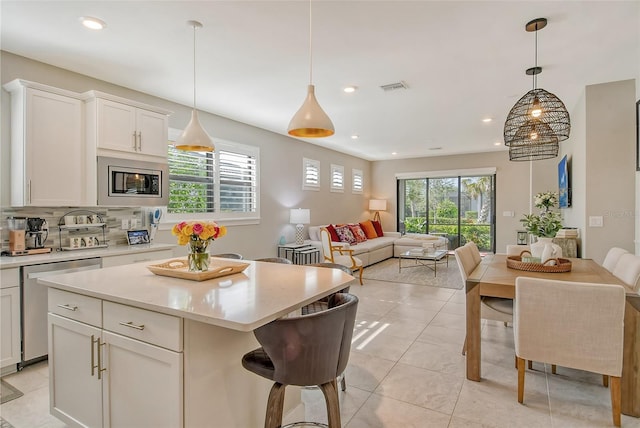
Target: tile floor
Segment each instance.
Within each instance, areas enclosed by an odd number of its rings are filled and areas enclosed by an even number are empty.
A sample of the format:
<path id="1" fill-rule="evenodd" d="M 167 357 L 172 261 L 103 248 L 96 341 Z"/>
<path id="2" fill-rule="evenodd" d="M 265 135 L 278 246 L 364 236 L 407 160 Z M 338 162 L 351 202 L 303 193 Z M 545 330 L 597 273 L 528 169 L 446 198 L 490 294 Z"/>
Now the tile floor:
<path id="1" fill-rule="evenodd" d="M 526 371 L 525 405 L 518 404 L 516 397 L 517 372 L 514 368 L 512 328 L 486 320 L 482 329 L 483 350 L 483 382 L 467 381 L 464 376 L 464 357 L 460 354 L 464 339 L 464 291 L 425 286 L 368 280 L 364 286 L 352 286 L 350 291 L 360 298 L 350 362 L 347 371 L 347 391 L 340 394 L 343 426 L 350 428 L 399 427 L 611 427 L 609 390 L 601 386 L 601 376 L 559 367 L 557 375 L 550 375 L 550 367 L 534 363 L 534 371 Z M 55 428 L 66 426 L 48 414 L 48 374 L 46 362 L 5 377 L 7 381 L 22 391 L 24 396 L 0 406 L 0 415 L 16 428 Z M 285 423 L 301 420 L 326 421 L 324 403 L 321 392 L 315 390 L 303 390 L 304 405 L 286 417 Z M 640 428 L 640 419 L 622 415 L 622 427 Z"/>

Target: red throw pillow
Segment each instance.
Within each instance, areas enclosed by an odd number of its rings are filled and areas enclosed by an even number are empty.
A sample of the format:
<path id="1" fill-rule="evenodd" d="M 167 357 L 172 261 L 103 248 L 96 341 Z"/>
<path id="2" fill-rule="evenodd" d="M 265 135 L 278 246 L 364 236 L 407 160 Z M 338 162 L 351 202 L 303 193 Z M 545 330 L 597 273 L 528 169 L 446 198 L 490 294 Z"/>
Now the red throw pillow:
<path id="1" fill-rule="evenodd" d="M 329 232 L 331 239 L 332 242 L 340 242 L 340 239 L 333 225 L 329 224 L 326 228 Z"/>
<path id="2" fill-rule="evenodd" d="M 360 223 L 360 226 L 364 232 L 368 240 L 369 239 L 373 239 L 378 237 L 377 233 L 371 221 L 372 220 L 367 220 L 364 222 Z"/>
<path id="3" fill-rule="evenodd" d="M 351 230 L 355 238 L 357 243 L 365 242 L 367 239 L 365 232 L 362 229 L 359 224 L 350 224 L 349 227 Z"/>
<path id="4" fill-rule="evenodd" d="M 341 242 L 346 242 L 350 244 L 355 244 L 357 243 L 356 239 L 348 225 L 337 227 L 335 229 L 339 237 Z"/>
<path id="5" fill-rule="evenodd" d="M 377 234 L 379 238 L 380 237 L 384 236 L 384 233 L 382 229 L 381 223 L 378 221 L 372 221 L 372 223 Z"/>

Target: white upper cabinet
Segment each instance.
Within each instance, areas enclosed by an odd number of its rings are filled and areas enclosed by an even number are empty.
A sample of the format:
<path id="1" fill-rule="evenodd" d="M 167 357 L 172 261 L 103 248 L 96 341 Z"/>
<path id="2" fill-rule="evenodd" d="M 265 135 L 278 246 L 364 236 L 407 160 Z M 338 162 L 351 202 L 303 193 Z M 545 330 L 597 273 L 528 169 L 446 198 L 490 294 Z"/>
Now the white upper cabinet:
<path id="1" fill-rule="evenodd" d="M 86 101 L 87 129 L 87 140 L 89 144 L 94 144 L 99 155 L 155 161 L 167 163 L 168 125 L 168 111 L 106 94 L 91 91 L 92 97 Z"/>
<path id="2" fill-rule="evenodd" d="M 79 206 L 95 204 L 95 198 L 91 201 L 92 190 L 86 178 L 86 168 L 88 159 L 95 158 L 95 152 L 87 151 L 83 137 L 83 118 L 82 101 L 79 94 L 17 79 L 6 84 L 5 89 L 11 93 L 11 205 L 19 207 L 24 206 Z"/>

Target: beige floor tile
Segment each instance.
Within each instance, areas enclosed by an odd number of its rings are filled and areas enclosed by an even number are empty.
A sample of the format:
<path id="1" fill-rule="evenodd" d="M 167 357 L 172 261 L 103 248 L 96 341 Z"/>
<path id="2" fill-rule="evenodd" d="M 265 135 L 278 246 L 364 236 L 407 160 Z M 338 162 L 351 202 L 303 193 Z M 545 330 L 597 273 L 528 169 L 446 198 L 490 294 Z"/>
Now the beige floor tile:
<path id="1" fill-rule="evenodd" d="M 353 386 L 366 391 L 373 392 L 378 385 L 387 375 L 396 362 L 387 360 L 374 356 L 368 355 L 364 353 L 352 352 L 350 356 L 346 372 L 347 387 Z"/>
<path id="2" fill-rule="evenodd" d="M 448 303 L 443 300 L 435 300 L 429 296 L 423 296 L 419 297 L 415 296 L 404 300 L 403 304 L 411 307 L 415 307 L 432 311 L 439 311 Z"/>
<path id="3" fill-rule="evenodd" d="M 459 393 L 462 386 L 463 380 L 460 376 L 445 374 L 398 363 L 389 373 L 374 393 L 450 415 L 453 411 Z"/>
<path id="4" fill-rule="evenodd" d="M 4 419 L 10 423 L 16 428 L 61 428 L 66 426 L 65 424 L 49 414 L 49 392 L 48 386 L 35 390 L 33 390 L 21 397 L 8 402 L 0 406 L 0 413 Z"/>
<path id="5" fill-rule="evenodd" d="M 416 340 L 420 342 L 435 344 L 444 344 L 455 345 L 461 352 L 467 332 L 463 329 L 460 329 L 453 326 L 439 326 L 430 324 L 421 333 Z"/>
<path id="6" fill-rule="evenodd" d="M 464 303 L 453 302 L 449 301 L 442 307 L 441 312 L 459 315 L 466 316 L 466 304 Z"/>
<path id="7" fill-rule="evenodd" d="M 355 332 L 351 350 L 353 352 L 359 352 L 385 359 L 397 362 L 411 345 L 413 341 L 412 340 L 386 335 L 375 334 L 375 331 L 369 331 L 356 339 Z"/>
<path id="8" fill-rule="evenodd" d="M 358 307 L 358 312 L 361 311 L 365 313 L 370 314 L 381 316 L 385 315 L 394 308 L 397 304 L 396 302 L 383 300 L 373 297 L 364 296 L 359 298 Z"/>
<path id="9" fill-rule="evenodd" d="M 439 345 L 419 342 L 415 342 L 400 359 L 400 363 L 437 372 L 449 374 L 462 378 L 465 372 L 465 358 L 461 355 L 459 346 L 443 344 Z"/>
<path id="10" fill-rule="evenodd" d="M 467 304 L 466 303 L 466 294 L 465 290 L 456 290 L 456 291 L 452 296 L 449 301 L 455 303 Z"/>
<path id="11" fill-rule="evenodd" d="M 418 306 L 412 306 L 405 304 L 399 304 L 393 309 L 387 313 L 387 315 L 399 318 L 406 319 L 411 319 L 420 321 L 428 323 L 438 314 L 438 310 L 432 310 L 424 309 Z"/>
<path id="12" fill-rule="evenodd" d="M 450 416 L 410 404 L 375 394 L 372 394 L 365 403 L 349 422 L 346 426 L 346 428 L 431 428 L 443 428 L 449 425 Z"/>
<path id="13" fill-rule="evenodd" d="M 3 377 L 4 380 L 25 394 L 42 388 L 48 386 L 48 366 L 47 361 L 28 366 L 21 371 Z"/>
<path id="14" fill-rule="evenodd" d="M 397 337 L 414 340 L 418 337 L 427 326 L 429 322 L 426 322 L 414 319 L 405 319 L 394 316 L 383 316 L 378 322 L 384 326 L 384 328 L 380 334 L 391 335 Z"/>
<path id="15" fill-rule="evenodd" d="M 435 300 L 444 301 L 449 301 L 456 292 L 456 290 L 452 289 L 444 288 L 440 287 L 418 286 L 414 286 L 416 287 L 410 290 L 406 300 L 413 298 L 420 298 L 429 297 Z"/>
<path id="16" fill-rule="evenodd" d="M 439 312 L 433 319 L 429 325 L 432 326 L 437 326 L 453 328 L 464 330 L 466 329 L 466 315 L 455 314 L 443 312 Z"/>

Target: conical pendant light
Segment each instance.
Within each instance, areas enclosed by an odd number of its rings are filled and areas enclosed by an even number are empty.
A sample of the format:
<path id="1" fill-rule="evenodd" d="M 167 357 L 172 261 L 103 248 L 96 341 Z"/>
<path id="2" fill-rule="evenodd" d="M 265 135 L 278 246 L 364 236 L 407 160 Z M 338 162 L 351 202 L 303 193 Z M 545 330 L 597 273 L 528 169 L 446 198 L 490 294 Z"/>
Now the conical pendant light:
<path id="1" fill-rule="evenodd" d="M 306 99 L 300 108 L 295 114 L 291 120 L 288 127 L 288 134 L 292 136 L 310 138 L 327 137 L 333 135 L 335 131 L 334 126 L 330 119 L 320 106 L 315 98 L 314 87 L 312 83 L 312 37 L 311 0 L 309 2 L 309 65 L 310 73 Z"/>
<path id="2" fill-rule="evenodd" d="M 537 31 L 543 28 L 548 24 L 546 18 L 537 18 L 527 23 L 525 29 L 529 32 L 536 32 L 535 43 L 535 67 L 526 70 L 526 74 L 533 76 L 533 89 L 526 93 L 513 107 L 509 113 L 504 126 L 504 140 L 506 146 L 517 146 L 516 152 L 521 156 L 526 154 L 526 147 L 531 143 L 532 157 L 536 159 L 543 159 L 557 156 L 557 150 L 550 149 L 541 151 L 540 145 L 547 142 L 554 147 L 558 142 L 568 139 L 570 131 L 570 120 L 568 111 L 562 101 L 555 95 L 541 88 L 536 88 L 537 82 L 537 75 L 542 72 L 542 68 L 537 66 Z"/>
<path id="3" fill-rule="evenodd" d="M 194 73 L 193 82 L 194 87 L 193 92 L 193 107 L 190 121 L 187 126 L 177 140 L 174 146 L 178 149 L 187 151 L 210 152 L 215 150 L 213 142 L 211 138 L 200 123 L 196 108 L 196 45 L 195 43 L 196 39 L 195 35 L 196 29 L 202 28 L 203 25 L 197 21 L 190 20 L 186 23 L 193 28 L 193 75 Z"/>

